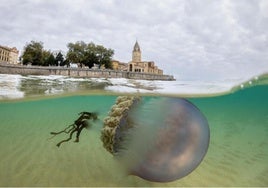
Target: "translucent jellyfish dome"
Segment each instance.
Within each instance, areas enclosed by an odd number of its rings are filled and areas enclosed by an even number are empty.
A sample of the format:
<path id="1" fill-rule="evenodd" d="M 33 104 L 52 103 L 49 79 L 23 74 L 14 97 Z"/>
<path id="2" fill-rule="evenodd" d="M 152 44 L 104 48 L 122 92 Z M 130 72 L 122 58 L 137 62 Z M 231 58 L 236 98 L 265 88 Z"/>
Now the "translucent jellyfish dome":
<path id="1" fill-rule="evenodd" d="M 146 180 L 157 182 L 167 182 L 179 179 L 191 173 L 202 161 L 208 149 L 210 135 L 208 123 L 206 119 L 199 109 L 191 103 L 185 99 L 179 98 L 149 98 L 151 99 L 132 96 L 120 96 L 112 107 L 108 115 L 104 120 L 104 126 L 102 130 L 101 138 L 103 145 L 123 166 L 129 174 L 138 176 Z"/>

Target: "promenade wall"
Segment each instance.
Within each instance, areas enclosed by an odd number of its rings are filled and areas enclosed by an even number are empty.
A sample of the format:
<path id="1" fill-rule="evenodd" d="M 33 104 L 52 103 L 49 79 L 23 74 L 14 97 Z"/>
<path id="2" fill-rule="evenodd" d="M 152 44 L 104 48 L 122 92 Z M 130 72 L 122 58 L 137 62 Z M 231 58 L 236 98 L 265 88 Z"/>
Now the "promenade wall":
<path id="1" fill-rule="evenodd" d="M 145 73 L 128 72 L 124 71 L 104 70 L 97 69 L 95 70 L 87 68 L 76 68 L 54 67 L 30 66 L 16 65 L 8 64 L 4 63 L 0 63 L 0 74 L 11 74 L 32 75 L 58 75 L 74 77 L 99 78 L 124 78 L 131 79 L 152 80 L 159 80 L 170 81 L 175 80 L 173 76 L 169 75 L 161 75 Z"/>

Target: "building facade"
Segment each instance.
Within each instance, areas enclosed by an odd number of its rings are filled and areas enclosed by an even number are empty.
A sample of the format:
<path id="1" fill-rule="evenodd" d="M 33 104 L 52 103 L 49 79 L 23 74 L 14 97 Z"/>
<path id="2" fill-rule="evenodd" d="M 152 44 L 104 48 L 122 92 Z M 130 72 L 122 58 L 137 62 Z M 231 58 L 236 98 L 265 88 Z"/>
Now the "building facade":
<path id="1" fill-rule="evenodd" d="M 1 46 L 0 44 L 0 62 L 4 62 L 12 64 L 18 64 L 18 58 L 19 52 L 15 47 L 11 48 L 5 46 Z"/>
<path id="2" fill-rule="evenodd" d="M 115 60 L 112 60 L 112 66 L 113 70 L 122 71 L 128 71 L 128 64 L 126 63 Z"/>
<path id="3" fill-rule="evenodd" d="M 133 48 L 132 55 L 132 60 L 128 63 L 120 62 L 116 60 L 112 60 L 112 64 L 113 70 L 125 71 L 134 72 L 147 73 L 163 75 L 163 70 L 159 69 L 155 64 L 153 61 L 142 61 L 141 50 L 139 45 L 137 41 L 136 42 Z"/>
<path id="4" fill-rule="evenodd" d="M 133 49 L 132 54 L 132 62 L 141 62 L 141 52 L 140 47 L 137 41 L 136 42 Z"/>
<path id="5" fill-rule="evenodd" d="M 136 42 L 133 49 L 132 54 L 132 62 L 131 60 L 128 64 L 128 71 L 131 72 L 138 72 L 145 73 L 158 74 L 163 75 L 163 70 L 159 69 L 155 64 L 153 61 L 142 61 L 141 54 L 141 50 L 139 45 L 137 41 Z"/>

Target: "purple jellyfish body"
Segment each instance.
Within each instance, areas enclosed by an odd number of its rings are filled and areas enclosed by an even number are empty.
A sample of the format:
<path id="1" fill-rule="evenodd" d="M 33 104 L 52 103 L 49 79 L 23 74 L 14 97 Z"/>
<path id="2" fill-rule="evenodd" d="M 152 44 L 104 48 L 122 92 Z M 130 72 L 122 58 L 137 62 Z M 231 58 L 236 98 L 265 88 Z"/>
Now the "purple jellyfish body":
<path id="1" fill-rule="evenodd" d="M 115 123 L 112 132 L 114 136 L 109 138 L 109 146 L 105 148 L 111 152 L 126 169 L 129 174 L 135 175 L 150 181 L 161 182 L 167 182 L 176 180 L 185 176 L 192 172 L 201 162 L 207 151 L 209 144 L 210 133 L 208 124 L 206 119 L 199 109 L 187 100 L 178 98 L 155 98 L 148 101 L 135 97 L 130 98 L 125 102 L 126 106 L 121 104 L 119 99 L 111 111 L 110 116 L 106 119 L 104 128 L 102 132 L 102 138 L 105 147 L 108 139 L 105 128 L 112 128 L 107 124 L 111 118 L 118 118 Z M 120 111 L 120 116 L 113 116 L 113 109 L 118 109 L 121 105 L 125 109 Z"/>

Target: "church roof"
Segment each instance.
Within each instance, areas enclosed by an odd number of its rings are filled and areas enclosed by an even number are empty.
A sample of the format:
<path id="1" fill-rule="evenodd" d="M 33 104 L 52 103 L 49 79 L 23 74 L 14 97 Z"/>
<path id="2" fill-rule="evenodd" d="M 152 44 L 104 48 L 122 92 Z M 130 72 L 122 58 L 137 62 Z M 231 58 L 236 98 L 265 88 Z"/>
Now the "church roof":
<path id="1" fill-rule="evenodd" d="M 133 51 L 140 51 L 140 47 L 137 41 L 136 42 L 134 46 Z"/>

